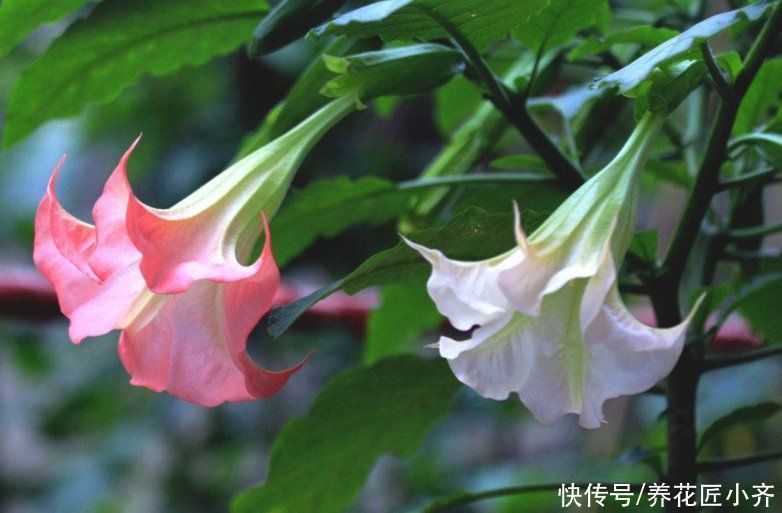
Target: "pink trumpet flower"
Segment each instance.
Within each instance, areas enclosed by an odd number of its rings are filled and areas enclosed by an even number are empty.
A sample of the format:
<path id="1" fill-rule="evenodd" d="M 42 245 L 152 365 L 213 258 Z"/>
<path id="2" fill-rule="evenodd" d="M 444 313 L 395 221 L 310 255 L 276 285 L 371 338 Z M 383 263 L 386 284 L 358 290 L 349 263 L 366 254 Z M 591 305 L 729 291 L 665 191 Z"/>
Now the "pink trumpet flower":
<path id="1" fill-rule="evenodd" d="M 303 157 L 327 130 L 354 108 L 355 101 L 343 98 L 330 103 L 284 135 L 243 158 L 170 209 L 154 209 L 143 204 L 134 196 L 126 177 L 127 162 L 136 143 L 125 153 L 93 208 L 94 227 L 73 217 L 60 205 L 55 192 L 55 180 L 63 162 L 57 166 L 37 212 L 35 226 L 34 263 L 54 286 L 62 312 L 70 319 L 69 333 L 73 343 L 120 328 L 119 355 L 131 378 L 131 384 L 169 393 L 202 406 L 272 397 L 305 362 L 277 373 L 255 365 L 246 352 L 246 341 L 252 329 L 271 306 L 281 278 L 272 254 L 267 218 L 276 212 Z M 263 249 L 257 261 L 246 265 L 262 230 L 266 235 Z"/>

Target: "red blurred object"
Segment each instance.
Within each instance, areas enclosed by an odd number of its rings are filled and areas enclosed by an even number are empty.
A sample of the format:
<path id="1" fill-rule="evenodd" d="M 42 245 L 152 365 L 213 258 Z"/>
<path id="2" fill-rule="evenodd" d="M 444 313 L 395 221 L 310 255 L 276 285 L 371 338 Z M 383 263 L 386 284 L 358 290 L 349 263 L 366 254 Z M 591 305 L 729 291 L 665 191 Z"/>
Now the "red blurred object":
<path id="1" fill-rule="evenodd" d="M 26 320 L 42 320 L 54 318 L 61 315 L 56 296 L 52 287 L 35 268 L 21 267 L 0 267 L 0 317 L 12 318 Z"/>
<path id="2" fill-rule="evenodd" d="M 0 317 L 31 321 L 53 319 L 61 315 L 56 296 L 52 287 L 35 268 L 19 266 L 0 267 Z M 339 292 L 316 304 L 302 316 L 301 325 L 311 327 L 322 322 L 332 322 L 344 325 L 357 331 L 363 331 L 370 311 L 378 305 L 377 295 L 370 291 L 366 291 L 352 296 Z M 319 285 L 282 283 L 275 297 L 274 306 L 280 306 L 301 298 L 317 289 Z"/>

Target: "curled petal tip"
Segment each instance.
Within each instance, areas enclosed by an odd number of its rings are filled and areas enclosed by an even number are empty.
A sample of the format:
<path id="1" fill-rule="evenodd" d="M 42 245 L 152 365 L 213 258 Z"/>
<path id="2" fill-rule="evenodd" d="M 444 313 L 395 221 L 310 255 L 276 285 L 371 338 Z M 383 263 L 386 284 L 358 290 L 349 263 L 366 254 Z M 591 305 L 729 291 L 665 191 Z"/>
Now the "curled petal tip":
<path id="1" fill-rule="evenodd" d="M 517 201 L 513 199 L 514 222 L 515 234 L 517 243 L 522 249 L 526 249 L 528 247 L 527 238 L 523 230 L 521 223 L 521 216 L 519 206 Z"/>

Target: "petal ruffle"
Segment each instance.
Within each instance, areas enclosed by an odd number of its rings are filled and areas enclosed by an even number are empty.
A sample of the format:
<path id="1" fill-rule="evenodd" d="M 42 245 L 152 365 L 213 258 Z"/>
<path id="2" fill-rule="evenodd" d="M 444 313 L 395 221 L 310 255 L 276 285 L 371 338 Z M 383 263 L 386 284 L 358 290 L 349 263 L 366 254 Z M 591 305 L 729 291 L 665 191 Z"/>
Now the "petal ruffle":
<path id="1" fill-rule="evenodd" d="M 700 306 L 699 300 L 686 320 L 674 327 L 664 329 L 649 327 L 634 318 L 624 306 L 615 286 L 611 291 L 600 313 L 587 330 L 584 341 L 590 352 L 589 366 L 585 375 L 583 386 L 585 392 L 580 422 L 583 427 L 590 428 L 599 427 L 603 420 L 602 405 L 608 399 L 625 395 L 637 394 L 646 391 L 670 373 L 678 360 L 683 347 L 686 331 L 693 316 Z"/>
<path id="2" fill-rule="evenodd" d="M 58 202 L 54 188 L 57 174 L 63 162 L 62 159 L 51 177 L 47 191 L 39 206 L 35 221 L 35 233 L 33 257 L 35 264 L 55 289 L 62 312 L 69 318 L 77 306 L 96 293 L 100 286 L 89 271 L 89 267 L 86 262 L 87 255 L 91 249 L 94 238 L 94 228 L 73 217 L 64 210 Z"/>
<path id="3" fill-rule="evenodd" d="M 70 318 L 69 336 L 76 344 L 87 337 L 103 335 L 115 329 L 121 329 L 132 320 L 132 314 L 141 310 L 151 294 L 148 290 L 144 281 L 138 269 L 138 261 L 122 269 L 118 270 L 91 295 L 74 308 Z"/>
<path id="4" fill-rule="evenodd" d="M 252 266 L 257 272 L 245 280 L 223 284 L 206 281 L 194 282 L 184 293 L 172 295 L 155 295 L 146 308 L 123 332 L 120 341 L 120 356 L 131 377 L 132 384 L 170 393 L 188 401 L 204 406 L 214 406 L 226 401 L 243 401 L 273 396 L 304 363 L 280 372 L 268 371 L 255 364 L 246 353 L 246 340 L 251 330 L 270 307 L 279 282 L 279 274 L 271 254 L 269 236 L 261 258 Z"/>
<path id="5" fill-rule="evenodd" d="M 129 238 L 126 227 L 126 216 L 131 192 L 126 175 L 127 163 L 140 138 L 137 138 L 122 157 L 116 168 L 107 181 L 103 191 L 93 208 L 92 212 L 95 223 L 96 243 L 93 251 L 88 260 L 91 268 L 100 279 L 105 281 L 117 271 L 137 262 L 141 256 Z"/>
<path id="6" fill-rule="evenodd" d="M 246 279 L 256 272 L 255 268 L 238 263 L 235 245 L 224 243 L 230 236 L 226 235 L 232 215 L 225 215 L 215 210 L 205 210 L 188 218 L 169 218 L 164 211 L 154 209 L 143 204 L 131 195 L 128 210 L 127 226 L 130 237 L 142 256 L 140 268 L 150 289 L 155 293 L 170 294 L 183 292 L 197 280 L 209 280 L 217 282 L 228 282 Z"/>
<path id="7" fill-rule="evenodd" d="M 421 254 L 432 266 L 433 270 L 427 284 L 428 291 L 440 312 L 447 317 L 453 326 L 460 330 L 465 331 L 476 325 L 484 324 L 503 314 L 508 308 L 507 302 L 497 283 L 497 277 L 505 269 L 512 266 L 524 257 L 520 249 L 516 249 L 492 259 L 476 262 L 468 262 L 451 260 L 438 250 L 431 249 L 404 239 L 407 244 Z"/>
<path id="8" fill-rule="evenodd" d="M 532 353 L 535 349 L 534 342 L 530 337 L 530 333 L 523 328 L 534 319 L 518 314 L 503 316 L 475 330 L 469 340 L 457 342 L 446 337 L 440 339 L 439 345 L 441 356 L 449 359 L 449 364 L 456 377 L 484 397 L 499 400 L 505 400 L 510 394 L 523 388 L 532 370 Z"/>

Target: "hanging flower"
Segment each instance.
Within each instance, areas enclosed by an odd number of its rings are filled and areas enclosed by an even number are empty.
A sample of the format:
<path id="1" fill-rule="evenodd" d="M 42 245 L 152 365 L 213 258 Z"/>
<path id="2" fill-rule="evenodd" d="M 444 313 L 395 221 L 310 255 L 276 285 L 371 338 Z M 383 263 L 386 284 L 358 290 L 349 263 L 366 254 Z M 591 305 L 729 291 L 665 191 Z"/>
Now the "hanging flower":
<path id="1" fill-rule="evenodd" d="M 55 181 L 63 161 L 56 167 L 37 213 L 35 225 L 34 262 L 54 286 L 62 311 L 70 320 L 70 337 L 74 343 L 120 328 L 119 354 L 133 384 L 167 392 L 199 405 L 212 406 L 228 401 L 243 401 L 273 396 L 304 362 L 281 372 L 271 372 L 255 364 L 246 353 L 246 340 L 251 330 L 270 307 L 279 285 L 279 272 L 273 258 L 267 218 L 276 212 L 302 159 L 322 135 L 354 108 L 354 101 L 343 97 L 322 108 L 286 134 L 240 160 L 170 209 L 155 209 L 141 203 L 133 194 L 126 177 L 127 162 L 136 143 L 126 152 L 93 208 L 94 226 L 76 219 L 62 208 L 55 193 Z M 263 249 L 257 261 L 248 263 L 262 230 L 266 235 Z"/>
<path id="2" fill-rule="evenodd" d="M 477 326 L 469 339 L 458 341 L 442 336 L 438 345 L 441 356 L 447 359 L 457 378 L 487 398 L 502 400 L 514 391 L 540 422 L 550 426 L 566 413 L 579 413 L 581 426 L 594 429 L 603 422 L 602 405 L 608 398 L 644 392 L 671 371 L 681 352 L 689 319 L 674 328 L 655 329 L 638 322 L 624 307 L 617 289 L 617 271 L 632 238 L 637 190 L 637 176 L 663 119 L 648 113 L 614 160 L 572 194 L 528 239 L 522 231 L 516 207 L 517 246 L 501 256 L 478 262 L 453 261 L 438 251 L 407 242 L 434 266 L 427 287 L 440 312 L 458 329 L 465 331 Z"/>

